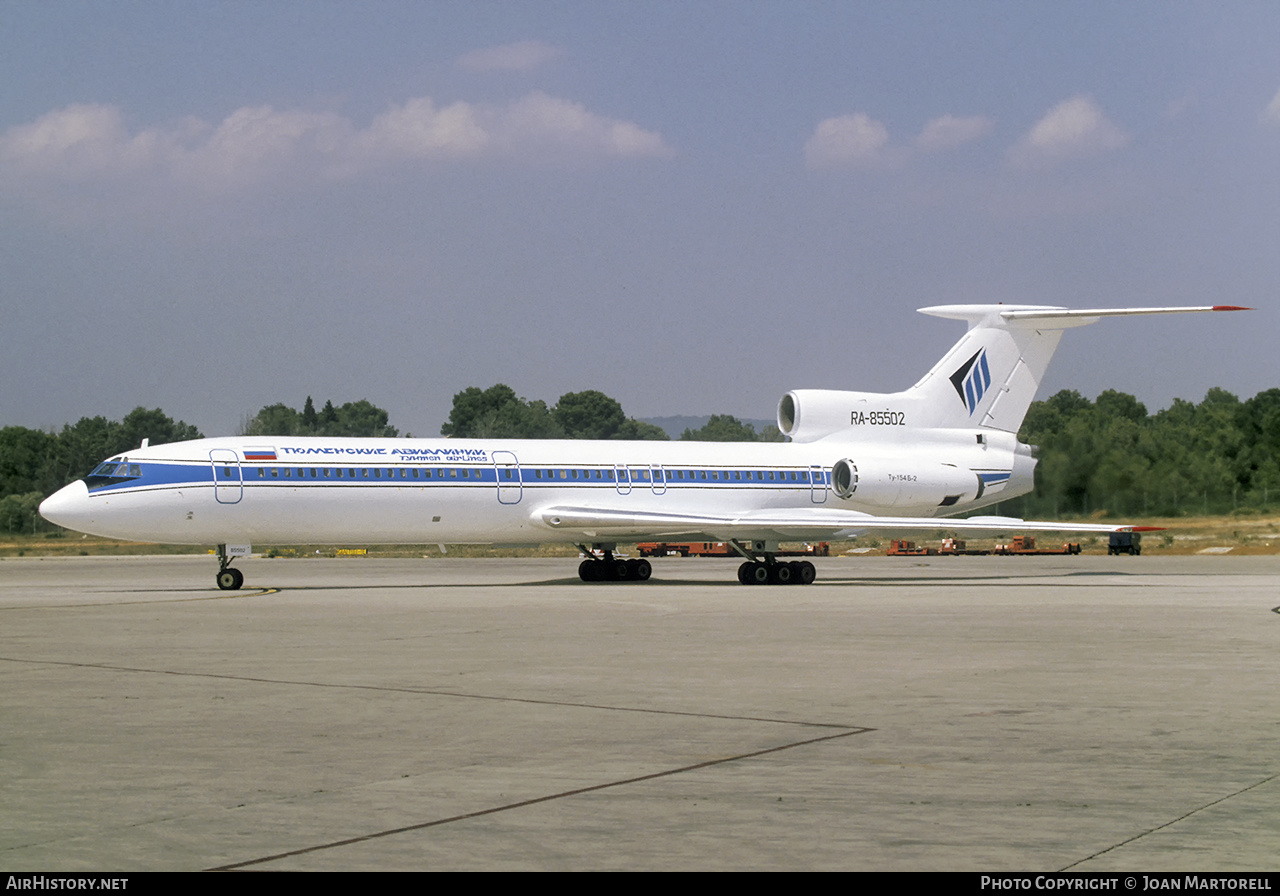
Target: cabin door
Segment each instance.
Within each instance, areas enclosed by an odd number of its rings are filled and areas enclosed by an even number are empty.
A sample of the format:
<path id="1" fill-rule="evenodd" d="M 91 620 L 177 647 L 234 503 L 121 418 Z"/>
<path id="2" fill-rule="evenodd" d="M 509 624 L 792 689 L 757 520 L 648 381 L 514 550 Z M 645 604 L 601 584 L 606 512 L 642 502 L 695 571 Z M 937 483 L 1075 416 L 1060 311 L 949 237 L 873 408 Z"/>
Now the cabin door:
<path id="1" fill-rule="evenodd" d="M 216 502 L 224 504 L 234 504 L 241 501 L 243 494 L 243 477 L 238 455 L 233 449 L 215 448 L 210 451 L 210 456 Z"/>
<path id="2" fill-rule="evenodd" d="M 520 468 L 515 454 L 509 451 L 493 451 L 491 458 L 494 466 L 498 500 L 503 504 L 518 504 L 522 497 L 522 484 Z"/>
<path id="3" fill-rule="evenodd" d="M 809 466 L 809 475 L 811 486 L 811 499 L 814 504 L 825 503 L 827 496 L 827 490 L 826 474 L 823 467 L 816 465 Z"/>

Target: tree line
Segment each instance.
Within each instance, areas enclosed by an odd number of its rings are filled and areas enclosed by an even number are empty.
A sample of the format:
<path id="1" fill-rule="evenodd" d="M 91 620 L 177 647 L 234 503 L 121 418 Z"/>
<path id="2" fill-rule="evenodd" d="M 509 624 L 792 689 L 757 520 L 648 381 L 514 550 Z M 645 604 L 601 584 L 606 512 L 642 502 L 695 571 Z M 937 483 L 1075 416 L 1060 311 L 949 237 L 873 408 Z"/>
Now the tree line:
<path id="1" fill-rule="evenodd" d="M 485 390 L 471 387 L 455 395 L 450 416 L 440 429 L 443 436 L 463 438 L 582 439 L 620 440 L 669 440 L 669 434 L 659 426 L 627 416 L 619 402 L 596 390 L 566 393 L 552 407 L 540 400 L 526 400 L 505 384 L 497 384 Z M 707 424 L 697 429 L 686 428 L 679 439 L 702 441 L 782 441 L 782 435 L 772 426 L 757 434 L 753 426 L 729 415 L 712 415 Z"/>
<path id="2" fill-rule="evenodd" d="M 1152 415 L 1134 396 L 1109 389 L 1092 402 L 1074 391 L 1063 391 L 1031 406 L 1019 435 L 1022 441 L 1039 446 L 1035 492 L 1002 504 L 1000 511 L 1021 517 L 1110 515 L 1115 516 L 1218 514 L 1247 509 L 1265 510 L 1280 500 L 1280 389 L 1268 389 L 1245 401 L 1216 387 L 1198 405 L 1178 398 L 1170 407 Z"/>
<path id="3" fill-rule="evenodd" d="M 0 427 L 0 532 L 31 533 L 49 528 L 38 515 L 37 508 L 45 496 L 85 475 L 106 458 L 139 447 L 144 438 L 155 444 L 201 438 L 201 434 L 194 426 L 172 419 L 161 410 L 137 407 L 118 422 L 101 416 L 86 417 L 56 433 L 16 426 Z"/>
<path id="4" fill-rule="evenodd" d="M 1092 402 L 1072 390 L 1032 404 L 1019 435 L 1021 440 L 1039 447 L 1035 489 L 1031 494 L 1001 503 L 998 512 L 1026 518 L 1167 515 L 1272 509 L 1280 500 L 1280 389 L 1267 390 L 1245 401 L 1221 389 L 1211 389 L 1199 405 L 1179 399 L 1169 408 L 1152 414 L 1133 396 L 1109 389 Z M 102 460 L 138 447 L 145 438 L 154 445 L 203 437 L 194 426 L 172 419 L 161 410 L 138 407 L 119 421 L 88 416 L 56 433 L 11 426 L 0 429 L 0 532 L 32 533 L 48 529 L 36 511 L 42 498 L 88 473 Z M 595 390 L 564 394 L 554 405 L 519 397 L 509 386 L 498 384 L 483 390 L 473 386 L 456 394 L 441 435 L 462 438 L 538 438 L 664 440 L 670 437 L 658 426 L 627 416 L 619 402 Z M 387 412 L 365 400 L 334 406 L 329 400 L 318 412 L 309 396 L 300 411 L 279 403 L 267 406 L 242 422 L 241 435 L 397 437 Z M 730 415 L 713 415 L 704 427 L 684 430 L 682 441 L 782 441 L 782 437 L 772 425 L 762 432 Z"/>

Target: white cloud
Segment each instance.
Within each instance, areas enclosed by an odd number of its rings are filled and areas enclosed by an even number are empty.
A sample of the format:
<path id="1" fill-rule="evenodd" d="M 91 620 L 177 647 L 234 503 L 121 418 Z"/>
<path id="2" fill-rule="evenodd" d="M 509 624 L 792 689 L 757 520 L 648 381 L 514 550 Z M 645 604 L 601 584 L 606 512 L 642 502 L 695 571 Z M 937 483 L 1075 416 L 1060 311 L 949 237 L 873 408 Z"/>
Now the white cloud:
<path id="1" fill-rule="evenodd" d="M 535 149 L 544 150 L 558 147 L 613 156 L 630 157 L 637 156 L 661 157 L 673 154 L 658 133 L 642 129 L 633 123 L 605 118 L 592 114 L 582 105 L 536 92 L 523 98 L 494 118 L 493 131 L 507 152 L 520 153 Z"/>
<path id="2" fill-rule="evenodd" d="M 1280 124 L 1280 91 L 1277 92 L 1264 111 L 1262 117 L 1263 121 L 1275 124 Z"/>
<path id="3" fill-rule="evenodd" d="M 142 131 L 134 135 L 128 133 L 119 110 L 111 106 L 76 104 L 48 113 L 31 123 L 12 127 L 0 139 L 0 172 L 21 168 L 31 174 L 57 173 L 71 180 L 125 171 L 151 163 L 168 149 L 166 136 L 156 131 Z"/>
<path id="4" fill-rule="evenodd" d="M 948 114 L 928 122 L 915 141 L 915 146 L 924 151 L 939 151 L 953 148 L 985 136 L 993 128 L 993 120 L 984 116 L 975 116 L 959 117 Z"/>
<path id="5" fill-rule="evenodd" d="M 460 102 L 438 109 L 429 97 L 407 100 L 403 105 L 395 106 L 375 118 L 368 129 L 356 135 L 353 145 L 356 156 L 372 160 L 377 158 L 422 159 L 446 157 L 453 158 L 477 155 L 485 151 L 490 142 L 490 136 L 479 122 L 476 109 L 470 104 Z"/>
<path id="6" fill-rule="evenodd" d="M 873 164 L 883 160 L 883 153 L 889 142 L 889 133 L 884 125 L 862 113 L 827 118 L 818 124 L 805 146 L 806 163 L 813 168 L 827 168 Z"/>
<path id="7" fill-rule="evenodd" d="M 1072 158 L 1090 155 L 1121 148 L 1129 143 L 1129 136 L 1119 127 L 1108 119 L 1093 99 L 1085 96 L 1076 96 L 1053 107 L 1010 151 L 1010 158 L 1017 163 L 1029 165 L 1050 164 Z"/>
<path id="8" fill-rule="evenodd" d="M 536 92 L 505 106 L 460 102 L 439 108 L 429 97 L 413 98 L 380 114 L 362 129 L 338 113 L 278 110 L 265 106 L 239 108 L 216 125 L 190 118 L 171 125 L 129 130 L 118 107 L 103 105 L 71 105 L 0 134 L 0 184 L 30 190 L 33 181 L 84 182 L 144 176 L 154 183 L 196 183 L 206 188 L 253 183 L 270 176 L 292 174 L 352 177 L 385 164 L 488 157 L 514 159 L 667 157 L 674 153 L 659 134 L 629 122 L 597 115 L 579 104 Z"/>
<path id="9" fill-rule="evenodd" d="M 458 64 L 465 69 L 478 72 L 493 71 L 527 71 L 538 67 L 560 56 L 562 51 L 557 48 L 539 41 L 530 40 L 475 50 L 465 54 L 458 59 Z"/>

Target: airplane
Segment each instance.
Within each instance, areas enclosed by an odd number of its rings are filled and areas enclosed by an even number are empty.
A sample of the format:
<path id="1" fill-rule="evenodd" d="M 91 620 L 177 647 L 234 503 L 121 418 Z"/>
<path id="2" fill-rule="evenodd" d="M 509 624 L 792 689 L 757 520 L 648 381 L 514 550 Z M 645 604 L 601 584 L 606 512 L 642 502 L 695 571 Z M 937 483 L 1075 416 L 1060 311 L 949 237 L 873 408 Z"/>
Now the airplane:
<path id="1" fill-rule="evenodd" d="M 42 517 L 66 529 L 134 541 L 216 545 L 219 589 L 239 590 L 245 579 L 233 560 L 251 555 L 253 544 L 528 544 L 576 544 L 585 556 L 577 571 L 584 582 L 645 581 L 653 574 L 649 560 L 616 556 L 620 541 L 727 541 L 743 559 L 737 578 L 743 584 L 810 584 L 817 570 L 808 560 L 783 562 L 776 557 L 781 541 L 836 541 L 869 532 L 899 533 L 944 528 L 960 532 L 1039 531 L 1087 532 L 1142 531 L 1127 525 L 1027 521 L 997 516 L 953 517 L 1032 491 L 1036 452 L 1016 435 L 1064 331 L 1109 317 L 1242 310 L 1239 306 L 1085 309 L 1032 305 L 974 304 L 925 307 L 922 314 L 967 322 L 967 332 L 917 384 L 890 394 L 828 390 L 790 390 L 778 402 L 777 421 L 786 443 L 288 437 L 259 436 L 212 438 L 142 447 L 107 459 L 86 477 L 59 490 L 39 505 Z"/>

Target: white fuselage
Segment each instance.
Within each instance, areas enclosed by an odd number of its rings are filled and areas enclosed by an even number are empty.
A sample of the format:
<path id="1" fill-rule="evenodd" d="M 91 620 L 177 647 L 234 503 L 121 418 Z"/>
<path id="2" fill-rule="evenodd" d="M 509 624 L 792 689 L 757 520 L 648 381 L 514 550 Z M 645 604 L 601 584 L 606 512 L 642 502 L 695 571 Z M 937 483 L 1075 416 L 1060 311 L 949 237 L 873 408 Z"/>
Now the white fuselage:
<path id="1" fill-rule="evenodd" d="M 858 515 L 929 518 L 953 515 L 1029 491 L 1034 461 L 1012 434 L 992 431 L 900 430 L 887 426 L 875 433 L 864 429 L 804 443 L 748 443 L 247 437 L 207 439 L 141 448 L 111 459 L 87 478 L 64 488 L 46 501 L 41 513 L 60 525 L 83 532 L 138 541 L 197 544 L 246 543 L 495 543 L 596 542 L 630 536 L 683 535 L 711 538 L 777 537 L 767 526 L 757 534 L 708 520 L 741 520 L 754 514 Z M 637 514 L 637 522 L 603 528 L 591 520 L 598 514 Z M 830 532 L 828 527 L 815 529 L 814 538 Z"/>

